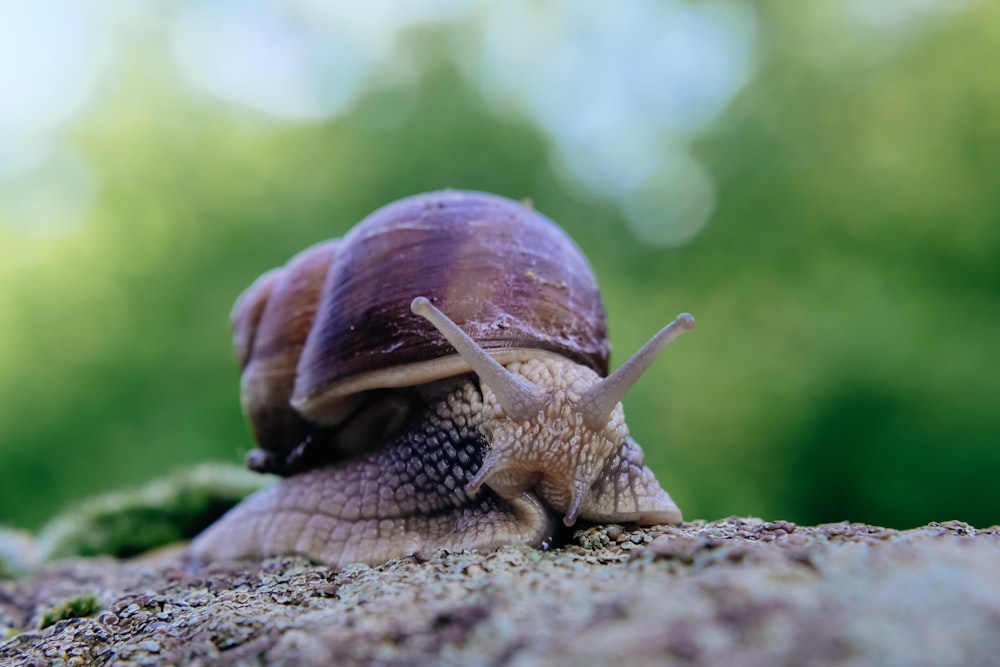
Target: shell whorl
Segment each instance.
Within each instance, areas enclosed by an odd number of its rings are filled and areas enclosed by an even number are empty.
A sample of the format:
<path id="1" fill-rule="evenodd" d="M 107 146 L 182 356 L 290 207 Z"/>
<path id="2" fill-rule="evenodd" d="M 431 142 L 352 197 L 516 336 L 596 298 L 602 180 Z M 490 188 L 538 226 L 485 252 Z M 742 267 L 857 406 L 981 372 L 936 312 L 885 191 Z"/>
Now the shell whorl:
<path id="1" fill-rule="evenodd" d="M 594 275 L 578 247 L 557 225 L 527 206 L 502 197 L 474 192 L 444 191 L 407 198 L 376 211 L 344 237 L 336 264 L 327 276 L 313 326 L 300 358 L 292 404 L 315 422 L 328 422 L 329 408 L 346 395 L 365 389 L 414 385 L 471 370 L 428 322 L 408 314 L 414 296 L 427 295 L 482 347 L 502 359 L 513 359 L 523 350 L 543 350 L 568 358 L 606 375 L 609 353 L 604 309 Z"/>
<path id="2" fill-rule="evenodd" d="M 241 401 L 244 412 L 248 415 L 255 438 L 266 450 L 273 452 L 287 452 L 300 444 L 314 428 L 289 403 L 293 390 L 298 362 L 312 324 L 323 283 L 340 245 L 338 241 L 327 241 L 304 250 L 291 259 L 284 267 L 267 272 L 251 285 L 238 299 L 231 314 L 235 346 L 242 370 L 241 387 Z"/>

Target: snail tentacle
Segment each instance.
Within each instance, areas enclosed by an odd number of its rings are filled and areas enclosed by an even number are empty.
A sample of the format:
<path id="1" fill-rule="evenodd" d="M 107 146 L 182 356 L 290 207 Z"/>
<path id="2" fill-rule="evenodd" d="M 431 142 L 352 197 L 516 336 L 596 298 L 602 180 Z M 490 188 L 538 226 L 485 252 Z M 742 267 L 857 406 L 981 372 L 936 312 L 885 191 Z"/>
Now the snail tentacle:
<path id="1" fill-rule="evenodd" d="M 427 320 L 440 332 L 472 368 L 484 383 L 488 385 L 497 396 L 499 402 L 510 417 L 516 420 L 526 419 L 538 413 L 546 402 L 545 395 L 536 387 L 532 386 L 511 373 L 491 356 L 455 323 L 431 303 L 426 297 L 418 296 L 411 302 L 411 311 Z"/>
<path id="2" fill-rule="evenodd" d="M 578 403 L 586 421 L 594 428 L 599 428 L 607 419 L 615 407 L 664 349 L 682 333 L 692 330 L 695 325 L 695 319 L 689 313 L 683 313 L 652 337 L 647 343 L 612 374 L 586 392 Z"/>

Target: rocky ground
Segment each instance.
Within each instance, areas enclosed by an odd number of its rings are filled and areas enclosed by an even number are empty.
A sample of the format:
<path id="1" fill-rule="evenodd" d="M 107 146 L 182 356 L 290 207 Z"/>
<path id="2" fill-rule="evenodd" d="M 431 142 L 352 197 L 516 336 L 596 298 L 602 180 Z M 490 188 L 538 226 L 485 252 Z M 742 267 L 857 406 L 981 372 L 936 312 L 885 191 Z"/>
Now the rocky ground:
<path id="1" fill-rule="evenodd" d="M 486 553 L 436 553 L 391 561 L 379 567 L 352 566 L 338 572 L 290 557 L 257 563 L 220 563 L 199 571 L 185 567 L 182 547 L 130 561 L 101 558 L 56 561 L 30 576 L 0 583 L 0 623 L 9 629 L 0 649 L 2 665 L 162 665 L 166 664 L 239 665 L 611 665 L 991 665 L 1000 663 L 1000 527 L 979 530 L 955 521 L 902 532 L 846 522 L 804 528 L 786 522 L 732 519 L 638 530 L 606 525 L 577 532 L 569 546 L 548 551 L 509 547 Z"/>

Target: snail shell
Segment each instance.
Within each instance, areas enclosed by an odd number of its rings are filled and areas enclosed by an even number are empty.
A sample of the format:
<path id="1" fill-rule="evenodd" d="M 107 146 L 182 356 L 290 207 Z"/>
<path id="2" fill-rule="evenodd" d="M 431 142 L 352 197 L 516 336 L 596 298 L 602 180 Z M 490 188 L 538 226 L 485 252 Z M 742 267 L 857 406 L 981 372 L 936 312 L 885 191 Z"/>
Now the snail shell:
<path id="1" fill-rule="evenodd" d="M 195 540 L 192 553 L 202 560 L 297 553 L 335 567 L 354 561 L 377 562 L 431 548 L 487 548 L 506 543 L 539 544 L 552 536 L 559 513 L 567 525 L 582 520 L 679 523 L 680 511 L 644 465 L 640 447 L 629 437 L 619 400 L 628 388 L 672 338 L 693 326 L 693 319 L 683 314 L 609 378 L 605 311 L 593 273 L 579 249 L 556 224 L 523 204 L 485 193 L 444 191 L 407 198 L 377 210 L 339 240 L 323 242 L 300 253 L 284 267 L 264 274 L 238 299 L 232 314 L 236 350 L 242 366 L 242 401 L 259 447 L 247 457 L 251 468 L 287 476 L 279 484 L 248 498 Z"/>

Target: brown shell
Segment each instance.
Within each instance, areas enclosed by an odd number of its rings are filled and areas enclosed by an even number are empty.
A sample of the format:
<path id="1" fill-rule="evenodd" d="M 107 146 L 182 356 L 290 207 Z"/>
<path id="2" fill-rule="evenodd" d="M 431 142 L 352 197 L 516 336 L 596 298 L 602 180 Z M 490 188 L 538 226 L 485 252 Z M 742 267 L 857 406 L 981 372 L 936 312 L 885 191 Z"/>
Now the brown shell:
<path id="1" fill-rule="evenodd" d="M 241 398 L 244 412 L 249 416 L 256 440 L 266 449 L 273 451 L 287 451 L 298 445 L 315 428 L 292 408 L 289 402 L 295 382 L 296 367 L 313 321 L 321 290 L 340 243 L 334 239 L 311 247 L 294 256 L 286 266 L 269 271 L 256 280 L 238 299 L 231 316 L 236 350 L 242 367 Z"/>
<path id="2" fill-rule="evenodd" d="M 471 192 L 443 191 L 404 199 L 374 212 L 340 240 L 326 241 L 300 252 L 284 266 L 261 275 L 240 297 L 233 309 L 234 342 L 242 369 L 242 403 L 261 449 L 251 452 L 250 464 L 254 469 L 290 474 L 322 461 L 353 456 L 357 449 L 378 438 L 377 428 L 391 428 L 396 410 L 405 410 L 406 397 L 369 394 L 370 390 L 412 386 L 468 372 L 469 368 L 429 322 L 411 313 L 410 304 L 416 296 L 426 296 L 504 363 L 543 352 L 566 356 L 606 375 L 609 355 L 604 310 L 591 269 L 574 243 L 554 223 L 525 205 L 497 196 Z M 356 424 L 353 429 L 339 430 L 346 423 Z"/>
<path id="3" fill-rule="evenodd" d="M 476 192 L 440 191 L 406 198 L 375 211 L 344 237 L 335 263 L 327 275 L 316 314 L 297 367 L 292 405 L 312 422 L 334 424 L 344 412 L 343 401 L 363 390 L 416 385 L 470 371 L 451 346 L 426 320 L 411 313 L 409 304 L 416 296 L 425 296 L 503 363 L 543 351 L 565 356 L 606 376 L 609 356 L 604 308 L 593 273 L 578 247 L 557 225 L 528 206 L 499 196 Z"/>

